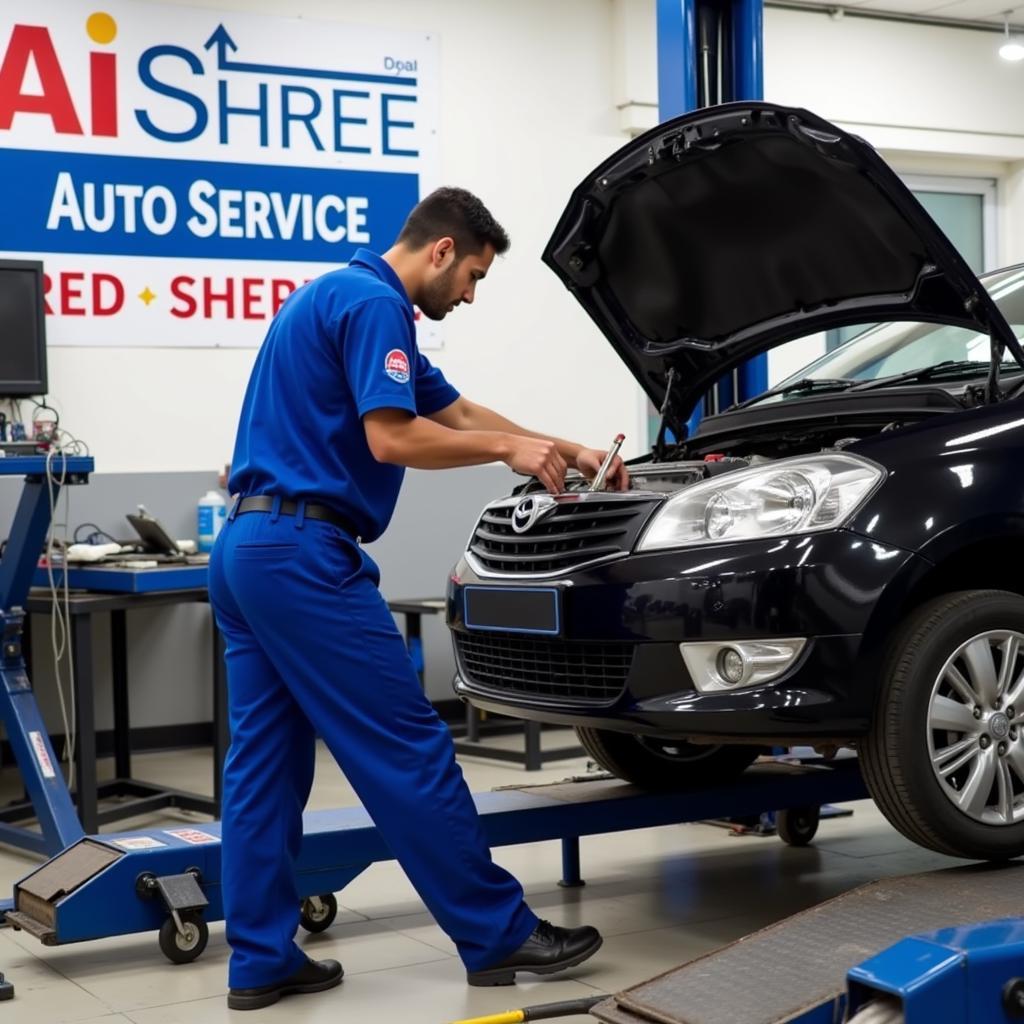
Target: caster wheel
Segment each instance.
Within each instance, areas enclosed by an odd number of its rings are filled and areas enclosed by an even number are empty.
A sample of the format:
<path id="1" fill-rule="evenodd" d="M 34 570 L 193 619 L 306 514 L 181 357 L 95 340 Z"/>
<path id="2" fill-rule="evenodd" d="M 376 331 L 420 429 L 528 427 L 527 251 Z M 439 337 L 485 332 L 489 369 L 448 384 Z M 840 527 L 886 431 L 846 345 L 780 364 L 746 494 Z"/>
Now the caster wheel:
<path id="1" fill-rule="evenodd" d="M 815 806 L 778 811 L 776 815 L 776 827 L 779 837 L 788 845 L 798 847 L 808 845 L 817 833 L 820 819 L 820 807 Z"/>
<path id="2" fill-rule="evenodd" d="M 168 917 L 161 926 L 159 934 L 159 945 L 162 952 L 171 962 L 180 964 L 192 962 L 200 956 L 206 947 L 209 936 L 208 925 L 199 914 L 192 912 L 182 912 L 180 916 L 183 924 L 184 934 L 179 932 L 172 917 Z"/>
<path id="3" fill-rule="evenodd" d="M 307 931 L 311 933 L 319 933 L 329 928 L 336 918 L 338 906 L 336 898 L 332 892 L 315 897 L 310 897 L 303 900 L 301 908 L 300 924 Z"/>

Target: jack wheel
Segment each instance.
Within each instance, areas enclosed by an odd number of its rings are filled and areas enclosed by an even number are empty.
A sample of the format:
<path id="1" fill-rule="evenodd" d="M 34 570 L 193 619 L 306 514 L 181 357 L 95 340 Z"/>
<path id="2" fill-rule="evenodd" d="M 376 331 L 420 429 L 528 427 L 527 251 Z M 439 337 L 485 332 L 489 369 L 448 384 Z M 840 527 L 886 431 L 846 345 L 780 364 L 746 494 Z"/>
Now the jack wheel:
<path id="1" fill-rule="evenodd" d="M 310 897 L 302 900 L 300 923 L 305 930 L 311 933 L 318 933 L 324 931 L 331 926 L 337 915 L 338 906 L 336 898 L 332 892 L 315 897 Z"/>
<path id="2" fill-rule="evenodd" d="M 205 949 L 209 938 L 208 925 L 199 914 L 192 912 L 181 912 L 180 916 L 184 934 L 179 932 L 173 917 L 168 917 L 161 926 L 159 933 L 159 945 L 162 952 L 171 962 L 179 964 L 189 963 L 197 959 Z"/>
<path id="3" fill-rule="evenodd" d="M 808 846 L 817 833 L 820 820 L 820 808 L 816 806 L 806 807 L 783 810 L 776 813 L 776 827 L 779 838 L 788 845 L 796 847 Z"/>

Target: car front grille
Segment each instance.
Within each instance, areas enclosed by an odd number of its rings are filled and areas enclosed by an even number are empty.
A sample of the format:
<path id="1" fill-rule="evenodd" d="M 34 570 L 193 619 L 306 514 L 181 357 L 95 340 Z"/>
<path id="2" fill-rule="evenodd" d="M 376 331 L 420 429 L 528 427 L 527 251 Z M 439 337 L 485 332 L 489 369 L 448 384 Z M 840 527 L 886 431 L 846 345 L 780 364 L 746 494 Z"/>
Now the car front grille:
<path id="1" fill-rule="evenodd" d="M 469 633 L 455 632 L 455 644 L 464 679 L 471 686 L 512 695 L 550 698 L 570 703 L 611 704 L 622 694 L 636 645 L 628 642 L 574 642 L 552 639 L 514 636 L 502 633 L 478 632 Z"/>
<path id="2" fill-rule="evenodd" d="M 649 516 L 662 499 L 658 495 L 628 496 L 580 495 L 567 499 L 560 499 L 553 513 L 537 522 L 525 533 L 516 533 L 512 524 L 517 500 L 507 500 L 488 506 L 479 520 L 468 550 L 481 567 L 494 574 L 552 574 L 631 550 Z"/>

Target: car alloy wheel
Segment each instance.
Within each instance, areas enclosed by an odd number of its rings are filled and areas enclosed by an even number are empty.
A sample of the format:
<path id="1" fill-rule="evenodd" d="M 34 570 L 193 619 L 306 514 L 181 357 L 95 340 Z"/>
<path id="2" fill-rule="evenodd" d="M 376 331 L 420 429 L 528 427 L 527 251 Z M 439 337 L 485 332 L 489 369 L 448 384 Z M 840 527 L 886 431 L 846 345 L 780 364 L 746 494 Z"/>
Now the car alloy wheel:
<path id="1" fill-rule="evenodd" d="M 1003 591 L 978 589 L 941 594 L 916 607 L 889 633 L 887 649 L 881 663 L 870 730 L 857 743 L 861 771 L 871 795 L 887 819 L 910 840 L 944 855 L 983 860 L 1004 860 L 1024 855 L 1024 769 L 1018 725 L 1024 700 L 1024 595 Z"/>
<path id="2" fill-rule="evenodd" d="M 932 768 L 946 797 L 966 816 L 988 825 L 1009 825 L 1024 819 L 1024 739 L 1016 719 L 1024 708 L 1024 633 L 990 629 L 964 642 L 946 662 L 933 686 L 928 712 L 928 745 Z"/>

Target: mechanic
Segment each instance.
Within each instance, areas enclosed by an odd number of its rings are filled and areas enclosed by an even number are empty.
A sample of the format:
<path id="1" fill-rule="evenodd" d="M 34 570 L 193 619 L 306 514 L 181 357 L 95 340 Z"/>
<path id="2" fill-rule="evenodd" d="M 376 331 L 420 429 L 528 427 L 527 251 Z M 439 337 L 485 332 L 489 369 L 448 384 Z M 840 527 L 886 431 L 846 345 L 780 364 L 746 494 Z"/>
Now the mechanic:
<path id="1" fill-rule="evenodd" d="M 592 479 L 605 453 L 524 429 L 460 395 L 416 348 L 413 306 L 434 321 L 475 298 L 476 286 L 510 240 L 479 199 L 463 189 L 441 188 L 415 206 L 393 247 L 382 256 L 360 248 L 348 266 L 314 279 L 291 295 L 276 315 L 257 357 L 242 408 L 229 485 L 236 502 L 210 559 L 210 597 L 226 643 L 231 741 L 224 774 L 222 842 L 224 908 L 230 959 L 228 1005 L 253 1010 L 288 994 L 323 991 L 341 982 L 342 966 L 334 960 L 311 961 L 293 940 L 301 911 L 294 866 L 302 838 L 302 812 L 312 785 L 316 735 L 321 736 L 431 913 L 456 944 L 470 985 L 512 984 L 517 971 L 551 974 L 591 957 L 603 940 L 593 927 L 564 929 L 536 919 L 517 880 L 493 862 L 447 729 L 424 694 L 399 632 L 378 590 L 379 570 L 360 545 L 379 538 L 393 514 L 405 468 L 440 469 L 501 461 L 559 493 L 570 464 Z M 617 457 L 607 478 L 611 488 L 628 489 L 628 471 Z"/>

